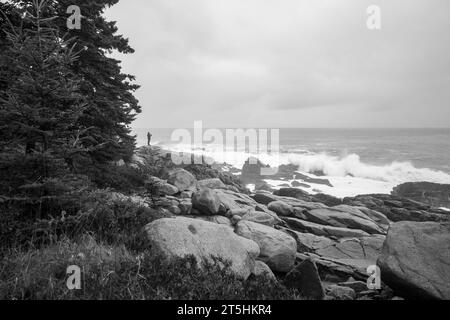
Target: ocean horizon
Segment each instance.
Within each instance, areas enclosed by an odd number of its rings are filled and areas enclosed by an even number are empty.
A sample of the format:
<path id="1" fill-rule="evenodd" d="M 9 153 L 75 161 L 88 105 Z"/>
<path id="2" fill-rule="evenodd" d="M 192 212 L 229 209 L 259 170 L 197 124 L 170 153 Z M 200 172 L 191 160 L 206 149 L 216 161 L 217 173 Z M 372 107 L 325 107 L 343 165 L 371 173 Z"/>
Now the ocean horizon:
<path id="1" fill-rule="evenodd" d="M 311 187 L 316 191 L 340 197 L 374 193 L 390 193 L 395 186 L 402 183 L 423 181 L 439 183 L 450 183 L 450 128 L 400 128 L 394 129 L 378 128 L 340 128 L 336 129 L 326 128 L 279 128 L 279 152 L 275 154 L 263 153 L 252 153 L 238 145 L 234 150 L 227 149 L 222 145 L 204 142 L 201 148 L 189 144 L 172 141 L 171 135 L 175 128 L 143 128 L 134 130 L 138 146 L 147 145 L 147 131 L 152 133 L 152 145 L 178 152 L 190 152 L 204 155 L 213 159 L 218 163 L 227 163 L 239 171 L 249 157 L 255 157 L 265 164 L 275 167 L 281 164 L 297 164 L 299 173 L 315 177 L 324 177 L 330 180 L 333 187 L 318 185 Z M 269 176 L 265 181 L 275 188 L 286 184 L 286 181 L 273 179 Z M 220 129 L 223 133 L 227 129 Z M 291 182 L 297 179 L 293 177 Z"/>

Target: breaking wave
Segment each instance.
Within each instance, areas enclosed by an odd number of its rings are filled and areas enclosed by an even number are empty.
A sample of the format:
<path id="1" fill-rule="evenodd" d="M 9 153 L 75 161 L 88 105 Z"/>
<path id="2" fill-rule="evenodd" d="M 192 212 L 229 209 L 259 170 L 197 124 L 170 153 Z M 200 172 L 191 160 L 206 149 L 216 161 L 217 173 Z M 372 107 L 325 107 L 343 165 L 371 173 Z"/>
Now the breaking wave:
<path id="1" fill-rule="evenodd" d="M 385 165 L 372 165 L 362 162 L 357 154 L 351 154 L 342 158 L 321 154 L 314 155 L 302 155 L 291 158 L 293 164 L 298 165 L 300 171 L 312 173 L 321 172 L 326 176 L 337 177 L 346 177 L 346 176 L 398 183 L 406 182 L 425 181 L 440 183 L 450 183 L 450 175 L 441 171 L 425 168 L 417 168 L 410 162 L 395 162 Z"/>
<path id="2" fill-rule="evenodd" d="M 196 154 L 201 154 L 214 160 L 218 163 L 226 163 L 240 169 L 249 157 L 256 157 L 263 163 L 275 167 L 284 164 L 293 164 L 298 166 L 298 170 L 303 173 L 315 174 L 319 173 L 328 177 L 342 177 L 367 179 L 398 184 L 405 182 L 410 182 L 425 181 L 439 183 L 450 183 L 450 175 L 444 172 L 427 168 L 418 168 L 409 162 L 399 162 L 395 161 L 389 164 L 381 165 L 375 165 L 362 162 L 358 154 L 351 154 L 341 157 L 333 156 L 323 153 L 314 153 L 304 150 L 295 153 L 289 152 L 284 152 L 277 154 L 268 154 L 266 153 L 254 154 L 238 151 L 225 151 L 218 146 L 210 145 L 206 146 L 201 150 L 193 150 L 191 146 L 181 145 L 172 146 L 169 149 L 180 152 L 192 152 Z"/>

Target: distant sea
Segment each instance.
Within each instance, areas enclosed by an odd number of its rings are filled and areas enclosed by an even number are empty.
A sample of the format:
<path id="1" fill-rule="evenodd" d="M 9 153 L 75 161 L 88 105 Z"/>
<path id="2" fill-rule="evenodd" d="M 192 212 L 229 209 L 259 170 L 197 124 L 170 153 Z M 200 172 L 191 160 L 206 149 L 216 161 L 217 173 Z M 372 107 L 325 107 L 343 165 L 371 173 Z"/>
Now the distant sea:
<path id="1" fill-rule="evenodd" d="M 202 148 L 172 141 L 171 136 L 174 129 L 148 129 L 135 129 L 138 145 L 147 145 L 146 132 L 152 132 L 152 144 L 175 151 L 192 152 L 210 157 L 221 163 L 225 162 L 240 170 L 249 156 L 255 156 L 263 162 L 272 166 L 289 163 L 298 165 L 298 171 L 313 177 L 319 172 L 331 181 L 333 187 L 318 185 L 313 187 L 314 192 L 322 192 L 341 197 L 372 193 L 389 193 L 393 187 L 403 182 L 426 181 L 450 184 L 450 129 L 293 129 L 280 129 L 279 142 L 279 153 L 275 154 L 260 153 L 252 154 L 245 150 L 224 150 L 224 146 L 204 142 Z M 269 178 L 266 181 L 275 187 L 287 182 Z"/>

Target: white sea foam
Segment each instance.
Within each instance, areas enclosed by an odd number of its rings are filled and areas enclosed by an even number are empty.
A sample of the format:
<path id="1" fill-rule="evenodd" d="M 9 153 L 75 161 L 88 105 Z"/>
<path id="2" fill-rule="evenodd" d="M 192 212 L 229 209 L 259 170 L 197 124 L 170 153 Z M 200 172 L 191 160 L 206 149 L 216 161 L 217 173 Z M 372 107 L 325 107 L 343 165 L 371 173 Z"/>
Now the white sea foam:
<path id="1" fill-rule="evenodd" d="M 394 162 L 384 165 L 375 165 L 362 162 L 357 154 L 351 154 L 341 157 L 332 156 L 322 153 L 312 153 L 305 150 L 301 153 L 259 154 L 254 154 L 242 151 L 226 150 L 217 145 L 205 145 L 200 148 L 193 148 L 189 145 L 178 145 L 167 146 L 172 151 L 193 153 L 214 159 L 218 163 L 226 163 L 240 169 L 249 157 L 256 157 L 263 163 L 275 167 L 284 164 L 296 164 L 300 173 L 315 177 L 313 173 L 320 172 L 324 174 L 322 178 L 329 179 L 333 187 L 312 184 L 310 188 L 302 188 L 309 192 L 322 192 L 339 197 L 352 196 L 359 194 L 380 193 L 389 193 L 393 187 L 401 183 L 407 182 L 426 181 L 440 183 L 450 183 L 450 175 L 444 172 L 427 168 L 417 168 L 408 162 Z M 271 180 L 269 176 L 267 182 L 274 186 L 279 186 L 287 181 Z"/>
<path id="2" fill-rule="evenodd" d="M 426 168 L 417 168 L 408 162 L 395 162 L 385 165 L 372 165 L 363 163 L 358 155 L 353 154 L 340 158 L 323 154 L 317 154 L 315 155 L 302 155 L 294 159 L 292 163 L 299 165 L 299 170 L 306 172 L 323 172 L 326 176 L 335 177 L 345 177 L 349 176 L 357 178 L 363 178 L 372 180 L 396 183 L 420 181 L 427 181 L 439 183 L 450 183 L 450 175 L 443 172 Z"/>

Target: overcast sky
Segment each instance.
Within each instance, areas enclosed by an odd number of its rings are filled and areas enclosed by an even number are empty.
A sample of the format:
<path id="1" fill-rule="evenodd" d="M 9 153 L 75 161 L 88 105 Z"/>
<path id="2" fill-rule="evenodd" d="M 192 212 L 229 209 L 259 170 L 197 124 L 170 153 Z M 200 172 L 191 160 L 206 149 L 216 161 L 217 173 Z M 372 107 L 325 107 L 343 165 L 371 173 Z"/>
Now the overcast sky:
<path id="1" fill-rule="evenodd" d="M 194 120 L 202 120 L 207 127 L 450 127 L 450 0 L 184 0 L 123 0 L 107 12 L 108 19 L 117 20 L 120 33 L 127 37 L 137 53 L 127 56 L 115 56 L 122 60 L 125 72 L 136 75 L 141 88 L 136 94 L 144 110 L 133 125 L 137 128 L 154 127 L 192 127 Z M 382 14 L 381 30 L 367 30 L 367 7 L 372 4 L 379 5 Z"/>

